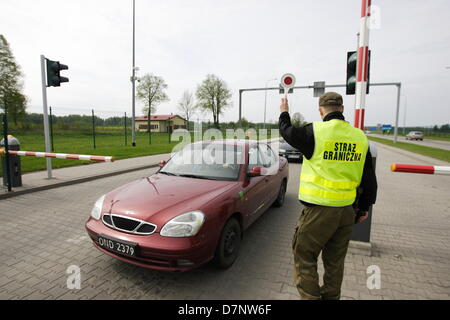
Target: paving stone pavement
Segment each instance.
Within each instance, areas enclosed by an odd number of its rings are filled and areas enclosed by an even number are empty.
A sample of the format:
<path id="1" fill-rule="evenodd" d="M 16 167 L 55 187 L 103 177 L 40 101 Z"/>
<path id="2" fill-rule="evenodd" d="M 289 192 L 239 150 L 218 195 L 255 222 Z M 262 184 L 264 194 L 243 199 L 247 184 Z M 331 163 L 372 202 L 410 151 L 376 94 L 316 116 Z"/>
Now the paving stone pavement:
<path id="1" fill-rule="evenodd" d="M 293 282 L 293 259 L 291 249 L 291 238 L 302 207 L 297 200 L 299 164 L 292 163 L 290 167 L 290 178 L 285 206 L 268 210 L 245 234 L 239 258 L 230 269 L 222 271 L 209 264 L 185 274 L 150 270 L 130 265 L 105 255 L 94 248 L 85 231 L 84 225 L 93 204 L 99 196 L 129 181 L 151 174 L 155 169 L 143 170 L 65 187 L 0 200 L 0 299 L 299 299 L 298 293 Z M 390 163 L 418 163 L 428 159 L 432 165 L 440 162 L 402 152 L 377 144 L 379 153 L 377 167 L 379 194 L 374 211 L 372 230 L 373 257 L 348 253 L 342 292 L 342 299 L 450 299 L 450 201 L 449 196 L 450 178 L 443 176 L 431 176 L 391 173 L 389 169 Z M 381 289 L 367 289 L 367 267 L 377 264 L 381 271 Z M 81 269 L 81 289 L 67 289 L 68 269 L 73 264 Z M 323 265 L 319 262 L 319 273 L 323 275 Z"/>

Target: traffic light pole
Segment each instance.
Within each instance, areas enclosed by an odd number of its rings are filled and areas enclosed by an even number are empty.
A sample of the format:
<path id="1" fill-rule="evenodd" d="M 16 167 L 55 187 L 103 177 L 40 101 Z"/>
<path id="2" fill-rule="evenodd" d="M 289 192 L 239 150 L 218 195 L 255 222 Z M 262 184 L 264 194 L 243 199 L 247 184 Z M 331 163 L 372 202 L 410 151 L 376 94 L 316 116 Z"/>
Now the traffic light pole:
<path id="1" fill-rule="evenodd" d="M 46 78 L 46 59 L 44 55 L 41 55 L 41 72 L 42 86 L 43 108 L 44 135 L 45 139 L 45 149 L 47 153 L 51 151 L 50 143 L 49 124 L 47 103 Z M 46 163 L 48 179 L 52 179 L 52 165 L 51 158 L 46 158 Z"/>

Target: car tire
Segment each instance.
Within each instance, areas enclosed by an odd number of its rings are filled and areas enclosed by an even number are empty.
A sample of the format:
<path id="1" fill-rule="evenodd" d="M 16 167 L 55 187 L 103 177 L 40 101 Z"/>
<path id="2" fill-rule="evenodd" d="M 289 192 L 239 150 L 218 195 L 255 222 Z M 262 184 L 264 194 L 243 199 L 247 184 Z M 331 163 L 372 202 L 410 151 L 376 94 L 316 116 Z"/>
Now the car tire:
<path id="1" fill-rule="evenodd" d="M 273 205 L 276 207 L 282 207 L 284 203 L 286 190 L 287 185 L 286 180 L 283 180 L 283 181 L 280 187 L 279 192 L 275 201 Z"/>
<path id="2" fill-rule="evenodd" d="M 222 231 L 217 248 L 216 249 L 214 263 L 215 261 L 216 266 L 222 269 L 226 269 L 230 267 L 235 261 L 237 259 L 240 247 L 242 231 L 239 222 L 234 218 L 230 218 L 225 225 Z"/>

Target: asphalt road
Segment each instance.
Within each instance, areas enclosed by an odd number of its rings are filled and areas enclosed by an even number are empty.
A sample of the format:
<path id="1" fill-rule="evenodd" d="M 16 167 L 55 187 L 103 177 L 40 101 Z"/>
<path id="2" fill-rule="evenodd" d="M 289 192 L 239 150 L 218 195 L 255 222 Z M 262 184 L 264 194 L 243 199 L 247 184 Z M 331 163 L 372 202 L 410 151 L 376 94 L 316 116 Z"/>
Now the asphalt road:
<path id="1" fill-rule="evenodd" d="M 425 137 L 423 141 L 410 140 L 406 140 L 404 136 L 398 136 L 398 137 L 397 141 L 409 143 L 436 148 L 448 150 L 450 150 L 450 141 L 432 140 Z M 372 133 L 368 135 L 371 136 L 392 140 L 393 142 L 394 138 L 394 137 L 389 135 L 375 134 Z"/>
<path id="2" fill-rule="evenodd" d="M 0 201 L 0 215 L 2 219 L 0 226 L 0 299 L 298 299 L 298 294 L 293 282 L 293 262 L 291 250 L 291 239 L 302 207 L 297 200 L 298 180 L 301 165 L 293 163 L 290 167 L 290 178 L 285 206 L 268 210 L 245 234 L 239 258 L 229 270 L 221 271 L 210 264 L 186 273 L 176 273 L 156 271 L 133 266 L 107 256 L 94 248 L 84 229 L 84 225 L 93 204 L 98 197 L 112 189 L 132 180 L 151 174 L 155 170 L 144 170 L 89 182 L 20 196 Z M 380 190 L 374 211 L 371 240 L 374 247 L 373 256 L 369 257 L 351 253 L 347 255 L 342 295 L 344 299 L 450 299 L 450 222 L 449 177 L 390 173 L 389 163 L 401 161 L 411 163 L 423 161 L 420 157 L 379 145 L 377 171 Z M 368 290 L 367 285 L 367 267 L 378 264 L 382 273 L 382 289 Z M 67 269 L 74 265 L 81 269 L 81 289 L 67 289 Z"/>

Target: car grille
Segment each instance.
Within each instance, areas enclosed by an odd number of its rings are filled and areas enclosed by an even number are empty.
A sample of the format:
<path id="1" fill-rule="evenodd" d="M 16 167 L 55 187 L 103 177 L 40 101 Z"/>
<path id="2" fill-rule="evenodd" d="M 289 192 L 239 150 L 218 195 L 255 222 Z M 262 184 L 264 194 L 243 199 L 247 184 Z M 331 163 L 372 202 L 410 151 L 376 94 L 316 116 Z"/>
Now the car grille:
<path id="1" fill-rule="evenodd" d="M 105 225 L 109 227 L 117 230 L 135 234 L 144 235 L 148 235 L 153 233 L 156 229 L 156 225 L 138 219 L 112 214 L 103 214 L 102 220 Z"/>

